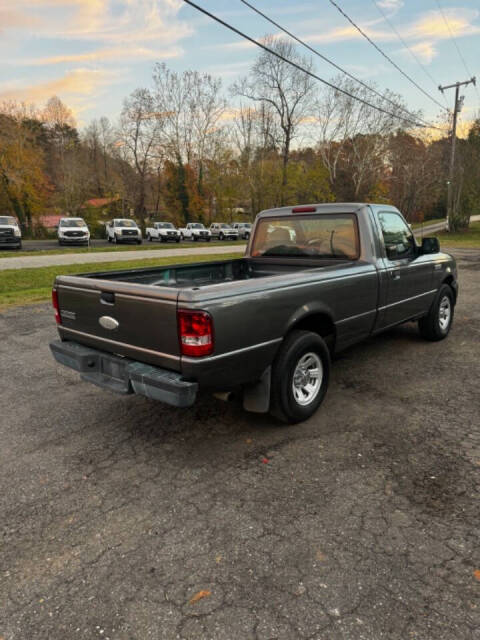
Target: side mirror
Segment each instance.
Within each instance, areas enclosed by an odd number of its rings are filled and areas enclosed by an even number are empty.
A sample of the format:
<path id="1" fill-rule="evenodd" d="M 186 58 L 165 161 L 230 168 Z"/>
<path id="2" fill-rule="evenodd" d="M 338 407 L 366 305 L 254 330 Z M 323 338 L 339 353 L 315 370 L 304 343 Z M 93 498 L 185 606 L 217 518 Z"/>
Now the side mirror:
<path id="1" fill-rule="evenodd" d="M 421 250 L 421 254 L 432 254 L 440 252 L 440 246 L 438 238 L 434 237 L 425 237 L 422 239 Z"/>

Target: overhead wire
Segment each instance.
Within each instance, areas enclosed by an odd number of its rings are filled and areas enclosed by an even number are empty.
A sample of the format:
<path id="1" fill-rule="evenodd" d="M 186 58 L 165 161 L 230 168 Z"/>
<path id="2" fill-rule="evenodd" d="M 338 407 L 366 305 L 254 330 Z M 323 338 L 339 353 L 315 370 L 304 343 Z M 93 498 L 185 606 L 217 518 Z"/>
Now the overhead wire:
<path id="1" fill-rule="evenodd" d="M 396 108 L 401 110 L 407 114 L 411 118 L 416 118 L 427 126 L 433 126 L 421 118 L 413 114 L 402 106 L 362 80 L 358 78 L 326 56 L 271 18 L 263 12 L 246 0 L 239 0 L 245 5 L 276 27 L 300 44 L 345 75 Z"/>
<path id="2" fill-rule="evenodd" d="M 376 0 L 371 0 L 373 4 L 385 21 L 390 27 L 401 43 L 408 51 L 412 57 L 431 81 L 436 89 L 438 88 L 438 83 L 432 75 L 427 68 L 421 61 L 399 32 L 386 13 Z M 446 104 L 445 106 L 448 108 L 446 97 L 442 94 L 444 100 Z"/>
<path id="3" fill-rule="evenodd" d="M 407 122 L 417 127 L 426 128 L 425 124 L 422 123 L 417 120 L 413 120 L 387 110 L 377 105 L 375 105 L 346 90 L 339 87 L 321 77 L 297 63 L 285 57 L 263 43 L 256 40 L 243 32 L 197 4 L 191 0 L 182 0 L 197 10 L 238 35 L 272 55 L 280 59 L 329 87 L 371 108 L 390 116 L 403 122 Z M 433 125 L 428 125 L 432 128 L 441 130 L 440 128 Z"/>
<path id="4" fill-rule="evenodd" d="M 328 0 L 346 19 L 378 52 L 421 92 L 443 110 L 448 110 L 448 108 L 440 103 L 405 72 L 401 68 L 401 67 L 390 58 L 363 30 L 360 26 L 356 24 L 344 10 L 333 0 Z"/>

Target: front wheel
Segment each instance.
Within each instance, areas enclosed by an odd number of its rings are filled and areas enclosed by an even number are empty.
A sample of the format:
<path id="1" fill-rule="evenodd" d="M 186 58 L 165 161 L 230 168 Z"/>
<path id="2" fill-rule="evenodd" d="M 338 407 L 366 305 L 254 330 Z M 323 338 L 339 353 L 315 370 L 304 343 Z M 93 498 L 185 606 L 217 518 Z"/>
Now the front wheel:
<path id="1" fill-rule="evenodd" d="M 316 411 L 324 399 L 328 386 L 330 370 L 330 355 L 325 341 L 317 334 L 309 331 L 295 330 L 288 335 L 278 353 L 272 368 L 271 391 L 271 403 L 270 410 L 273 415 L 283 421 L 292 424 L 304 421 L 311 417 Z"/>
<path id="2" fill-rule="evenodd" d="M 450 330 L 453 321 L 454 309 L 454 296 L 450 286 L 445 284 L 440 287 L 427 315 L 421 318 L 418 322 L 419 329 L 422 337 L 430 341 L 438 341 L 446 338 Z"/>
<path id="3" fill-rule="evenodd" d="M 221 233 L 219 235 L 219 240 L 222 241 L 224 240 L 224 235 L 225 234 Z"/>

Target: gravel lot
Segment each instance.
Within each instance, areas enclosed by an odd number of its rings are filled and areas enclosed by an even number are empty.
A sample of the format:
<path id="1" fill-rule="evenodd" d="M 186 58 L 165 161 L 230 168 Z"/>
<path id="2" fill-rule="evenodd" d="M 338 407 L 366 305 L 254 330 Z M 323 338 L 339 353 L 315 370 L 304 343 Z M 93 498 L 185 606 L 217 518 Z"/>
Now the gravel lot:
<path id="1" fill-rule="evenodd" d="M 331 387 L 322 409 L 308 422 L 291 428 L 279 427 L 268 418 L 244 414 L 238 406 L 205 397 L 191 410 L 175 410 L 138 397 L 117 397 L 78 381 L 75 374 L 54 365 L 47 344 L 56 335 L 52 313 L 46 305 L 13 309 L 0 315 L 0 487 L 0 637 L 4 640 L 49 640 L 96 639 L 289 640 L 309 638 L 319 640 L 456 640 L 480 638 L 480 422 L 479 418 L 480 252 L 462 252 L 460 267 L 461 296 L 452 333 L 444 343 L 422 342 L 414 325 L 406 325 L 337 357 Z"/>

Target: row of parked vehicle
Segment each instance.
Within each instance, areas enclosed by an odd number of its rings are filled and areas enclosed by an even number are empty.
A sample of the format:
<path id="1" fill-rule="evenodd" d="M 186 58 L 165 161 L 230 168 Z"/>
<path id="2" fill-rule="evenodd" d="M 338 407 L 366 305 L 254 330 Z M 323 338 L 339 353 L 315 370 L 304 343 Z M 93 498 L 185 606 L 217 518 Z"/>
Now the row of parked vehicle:
<path id="1" fill-rule="evenodd" d="M 177 228 L 170 222 L 155 222 L 146 229 L 146 237 L 147 241 L 178 242 L 182 240 L 211 242 L 211 238 L 221 240 L 249 240 L 252 224 L 244 222 L 229 223 L 212 223 L 208 229 L 201 223 L 196 222 L 188 223 L 184 228 Z M 74 217 L 64 217 L 59 220 L 57 231 L 57 238 L 60 246 L 69 245 L 84 245 L 89 246 L 91 234 L 86 222 L 82 218 Z M 106 237 L 109 243 L 132 243 L 141 244 L 143 238 L 141 229 L 133 219 L 117 218 L 106 223 Z M 18 249 L 22 248 L 22 236 L 18 222 L 13 216 L 0 216 L 0 246 L 7 246 Z"/>
<path id="2" fill-rule="evenodd" d="M 180 242 L 181 240 L 202 241 L 210 242 L 212 238 L 220 240 L 236 240 L 240 239 L 249 240 L 251 229 L 251 223 L 239 222 L 231 224 L 225 223 L 212 223 L 208 229 L 201 223 L 196 222 L 188 223 L 185 227 L 177 228 L 170 222 L 156 222 L 151 227 L 146 228 L 146 238 L 150 241 L 158 240 L 162 242 Z"/>

